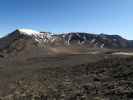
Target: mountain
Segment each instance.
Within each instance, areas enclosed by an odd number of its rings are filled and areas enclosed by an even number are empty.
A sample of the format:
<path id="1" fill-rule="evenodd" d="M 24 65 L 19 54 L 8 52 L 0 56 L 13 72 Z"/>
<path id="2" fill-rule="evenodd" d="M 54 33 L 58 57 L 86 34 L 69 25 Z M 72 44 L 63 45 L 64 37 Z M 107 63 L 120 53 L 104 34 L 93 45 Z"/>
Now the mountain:
<path id="1" fill-rule="evenodd" d="M 133 54 L 132 50 L 126 48 L 133 48 L 133 40 L 127 40 L 122 37 L 118 35 L 96 34 L 86 33 L 80 32 L 66 33 L 58 34 L 47 32 L 40 32 L 28 29 L 17 29 L 6 36 L 0 39 L 0 100 L 132 100 L 133 98 Z"/>
<path id="2" fill-rule="evenodd" d="M 73 46 L 75 45 L 80 46 L 84 46 L 88 48 L 90 47 L 93 48 L 133 48 L 133 41 L 124 39 L 124 38 L 118 35 L 114 35 L 100 34 L 95 34 L 80 32 L 74 32 L 68 33 L 56 34 L 48 32 L 40 32 L 29 29 L 17 29 L 6 36 L 0 39 L 0 51 L 5 52 L 20 51 L 27 48 L 34 47 L 44 47 L 48 45 L 51 46 Z"/>
<path id="3" fill-rule="evenodd" d="M 129 41 L 125 39 L 118 35 L 114 35 L 98 34 L 82 33 L 76 32 L 78 33 L 72 33 L 62 34 L 62 36 L 67 43 L 69 45 L 70 45 L 76 42 L 77 44 L 81 45 L 85 45 L 90 47 L 105 48 L 128 48 L 129 46 Z"/>
<path id="4" fill-rule="evenodd" d="M 14 50 L 19 50 L 17 51 L 24 49 L 25 47 L 29 47 L 34 46 L 41 42 L 41 41 L 46 42 L 48 41 L 46 40 L 50 37 L 46 34 L 48 33 L 43 33 L 27 29 L 18 29 L 16 30 L 11 33 L 10 33 L 6 36 L 0 39 L 0 49 L 1 51 L 10 52 Z"/>

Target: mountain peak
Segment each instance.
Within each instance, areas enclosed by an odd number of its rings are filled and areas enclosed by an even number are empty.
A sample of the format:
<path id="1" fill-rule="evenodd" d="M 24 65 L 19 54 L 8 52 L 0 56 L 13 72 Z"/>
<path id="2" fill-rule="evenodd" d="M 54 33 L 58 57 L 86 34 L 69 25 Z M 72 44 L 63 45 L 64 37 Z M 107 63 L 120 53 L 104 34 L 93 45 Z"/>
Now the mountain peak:
<path id="1" fill-rule="evenodd" d="M 30 35 L 39 34 L 40 32 L 30 29 L 18 29 L 16 30 L 23 34 Z"/>

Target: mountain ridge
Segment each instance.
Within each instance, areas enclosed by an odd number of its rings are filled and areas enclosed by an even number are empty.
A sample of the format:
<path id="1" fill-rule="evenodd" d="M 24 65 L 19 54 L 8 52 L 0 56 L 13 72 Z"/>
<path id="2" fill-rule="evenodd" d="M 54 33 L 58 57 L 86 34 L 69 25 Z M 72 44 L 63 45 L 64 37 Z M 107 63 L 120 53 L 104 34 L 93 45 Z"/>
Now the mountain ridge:
<path id="1" fill-rule="evenodd" d="M 42 46 L 42 47 L 47 45 L 54 46 L 71 46 L 75 45 L 88 47 L 93 48 L 114 48 L 112 49 L 119 48 L 133 48 L 133 40 L 128 40 L 118 35 L 114 35 L 100 34 L 96 34 L 81 32 L 72 32 L 59 34 L 55 34 L 50 32 L 40 32 L 29 29 L 16 29 L 16 30 L 10 33 L 4 37 L 0 38 L 0 50 L 8 48 L 15 42 L 17 42 L 17 44 L 19 44 L 18 41 L 21 42 L 18 40 L 25 41 L 32 41 L 32 44 L 30 45 L 34 44 L 38 45 L 38 44 Z M 22 44 L 23 46 L 23 43 L 19 43 Z M 27 44 L 26 42 L 25 44 Z"/>

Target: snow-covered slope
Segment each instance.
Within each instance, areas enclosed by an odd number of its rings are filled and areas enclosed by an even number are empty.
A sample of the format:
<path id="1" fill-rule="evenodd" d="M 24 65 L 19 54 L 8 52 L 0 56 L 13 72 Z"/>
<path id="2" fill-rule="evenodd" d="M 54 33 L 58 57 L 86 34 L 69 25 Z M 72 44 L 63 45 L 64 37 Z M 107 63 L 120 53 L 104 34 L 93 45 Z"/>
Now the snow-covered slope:
<path id="1" fill-rule="evenodd" d="M 30 29 L 17 29 L 17 30 L 20 34 L 30 36 L 31 37 L 36 41 L 40 43 L 44 42 L 48 42 L 49 39 L 50 41 L 51 37 L 51 36 L 49 32 L 41 32 Z"/>
<path id="2" fill-rule="evenodd" d="M 40 34 L 40 32 L 30 29 L 16 29 L 19 31 L 24 34 L 31 35 Z"/>

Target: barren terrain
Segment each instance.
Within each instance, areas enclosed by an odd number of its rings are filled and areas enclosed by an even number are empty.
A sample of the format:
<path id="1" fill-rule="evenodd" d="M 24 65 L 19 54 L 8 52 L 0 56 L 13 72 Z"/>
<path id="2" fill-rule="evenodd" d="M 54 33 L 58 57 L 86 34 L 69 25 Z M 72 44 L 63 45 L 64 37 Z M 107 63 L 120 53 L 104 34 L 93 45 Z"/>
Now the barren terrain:
<path id="1" fill-rule="evenodd" d="M 133 96 L 133 61 L 132 63 L 133 57 L 128 55 L 120 55 L 122 54 L 113 55 L 114 51 L 120 51 L 118 50 L 105 50 L 101 49 L 97 50 L 88 50 L 84 51 L 78 49 L 76 53 L 72 53 L 76 51 L 72 48 L 66 49 L 59 49 L 63 52 L 55 52 L 58 48 L 54 49 L 54 53 L 52 50 L 50 53 L 42 55 L 38 53 L 39 54 L 32 55 L 27 53 L 27 58 L 25 54 L 24 60 L 21 53 L 15 56 L 11 55 L 6 58 L 0 58 L 0 94 L 1 100 L 132 100 Z M 68 53 L 69 50 L 73 52 Z M 99 53 L 93 53 L 97 51 Z M 122 52 L 126 52 L 125 50 Z"/>

